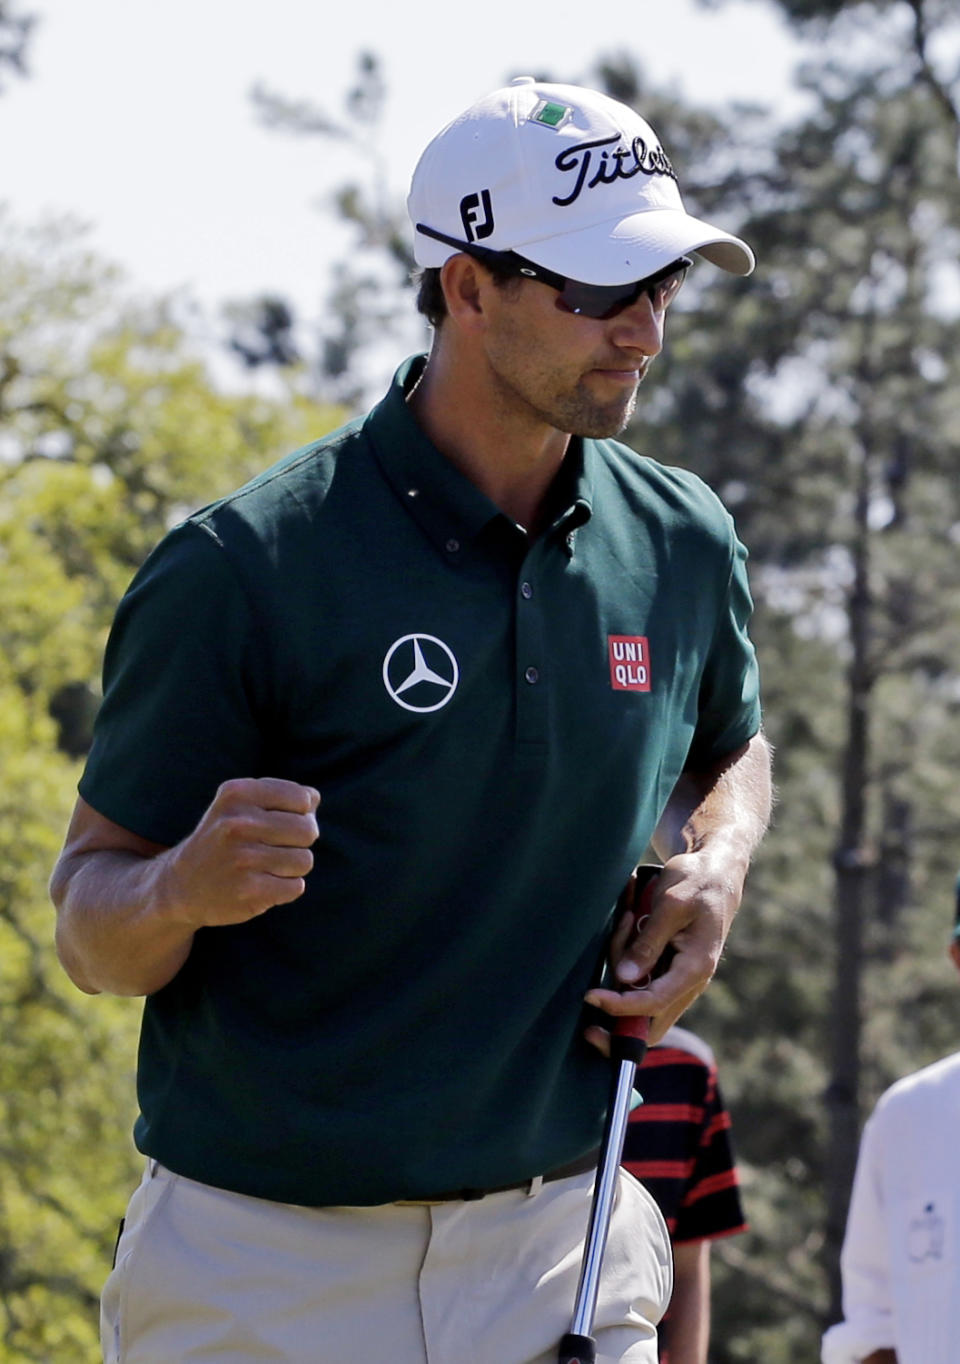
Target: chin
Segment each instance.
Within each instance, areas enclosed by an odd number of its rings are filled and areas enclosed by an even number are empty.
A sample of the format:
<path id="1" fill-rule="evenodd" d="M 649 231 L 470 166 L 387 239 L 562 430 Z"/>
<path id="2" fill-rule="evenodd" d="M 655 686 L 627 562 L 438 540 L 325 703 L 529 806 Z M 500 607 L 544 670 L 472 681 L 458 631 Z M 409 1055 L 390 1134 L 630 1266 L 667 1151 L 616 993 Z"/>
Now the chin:
<path id="1" fill-rule="evenodd" d="M 621 435 L 630 423 L 635 411 L 635 398 L 626 405 L 620 406 L 615 410 L 607 409 L 581 413 L 575 427 L 571 428 L 571 433 L 581 437 L 596 439 L 606 439 Z"/>
<path id="2" fill-rule="evenodd" d="M 595 425 L 588 428 L 582 427 L 570 433 L 578 437 L 598 440 L 618 437 L 623 434 L 629 424 L 629 418 L 625 418 L 615 424 Z"/>
<path id="3" fill-rule="evenodd" d="M 623 394 L 617 402 L 599 403 L 593 394 L 580 389 L 567 406 L 569 423 L 560 427 L 576 436 L 597 439 L 611 438 L 622 434 L 633 417 L 637 400 L 637 386 L 628 393 Z"/>

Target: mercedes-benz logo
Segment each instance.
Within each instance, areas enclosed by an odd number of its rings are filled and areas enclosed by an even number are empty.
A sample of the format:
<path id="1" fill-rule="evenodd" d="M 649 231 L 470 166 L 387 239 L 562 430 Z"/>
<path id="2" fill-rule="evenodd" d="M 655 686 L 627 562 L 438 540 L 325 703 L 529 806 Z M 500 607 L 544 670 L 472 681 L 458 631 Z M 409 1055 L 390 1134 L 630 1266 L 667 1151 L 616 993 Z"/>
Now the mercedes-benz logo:
<path id="1" fill-rule="evenodd" d="M 459 668 L 453 652 L 443 641 L 431 635 L 420 633 L 412 633 L 399 638 L 390 646 L 384 658 L 382 672 L 384 684 L 391 699 L 404 709 L 416 712 L 431 712 L 442 708 L 453 696 L 459 681 Z"/>

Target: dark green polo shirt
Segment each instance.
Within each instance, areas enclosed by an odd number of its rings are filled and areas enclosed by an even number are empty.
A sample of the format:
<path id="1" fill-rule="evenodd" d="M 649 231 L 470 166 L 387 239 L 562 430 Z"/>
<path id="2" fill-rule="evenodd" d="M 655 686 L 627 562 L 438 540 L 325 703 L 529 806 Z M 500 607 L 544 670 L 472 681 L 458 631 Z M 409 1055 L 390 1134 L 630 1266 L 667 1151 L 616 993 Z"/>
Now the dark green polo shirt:
<path id="1" fill-rule="evenodd" d="M 139 1065 L 138 1147 L 182 1175 L 254 1195 L 306 1205 L 379 1203 L 444 1189 L 510 1183 L 574 1159 L 599 1141 L 608 1065 L 582 1038 L 584 993 L 596 979 L 614 905 L 685 763 L 707 763 L 748 740 L 760 725 L 755 658 L 745 630 L 750 607 L 742 549 L 722 504 L 693 474 L 653 463 L 614 441 L 574 441 L 556 487 L 553 525 L 533 542 L 433 447 L 415 424 L 403 397 L 421 362 L 411 362 L 373 413 L 297 453 L 172 531 L 142 568 L 120 606 L 105 660 L 105 698 L 80 793 L 102 814 L 150 840 L 173 845 L 192 830 L 224 779 L 269 774 L 320 789 L 320 835 L 304 897 L 242 925 L 201 930 L 179 975 L 145 1002 Z"/>

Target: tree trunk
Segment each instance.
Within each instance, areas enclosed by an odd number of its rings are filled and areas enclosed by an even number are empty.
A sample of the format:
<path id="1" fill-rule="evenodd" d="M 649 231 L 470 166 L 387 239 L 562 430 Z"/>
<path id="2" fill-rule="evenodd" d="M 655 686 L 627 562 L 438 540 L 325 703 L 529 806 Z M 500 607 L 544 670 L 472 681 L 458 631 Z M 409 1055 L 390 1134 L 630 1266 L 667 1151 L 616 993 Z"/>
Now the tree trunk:
<path id="1" fill-rule="evenodd" d="M 863 928 L 874 860 L 867 838 L 867 789 L 869 774 L 869 728 L 871 696 L 874 679 L 870 655 L 872 602 L 870 579 L 870 454 L 863 448 L 860 462 L 854 542 L 854 579 L 848 604 L 851 652 L 848 676 L 847 731 L 843 761 L 841 831 L 835 854 L 835 974 L 831 1021 L 831 1077 L 826 1097 L 829 1127 L 829 1143 L 826 1176 L 827 1217 L 824 1256 L 830 1291 L 829 1321 L 838 1320 L 842 1314 L 839 1260 L 859 1143 L 859 1106 L 861 1058 L 861 993 Z"/>

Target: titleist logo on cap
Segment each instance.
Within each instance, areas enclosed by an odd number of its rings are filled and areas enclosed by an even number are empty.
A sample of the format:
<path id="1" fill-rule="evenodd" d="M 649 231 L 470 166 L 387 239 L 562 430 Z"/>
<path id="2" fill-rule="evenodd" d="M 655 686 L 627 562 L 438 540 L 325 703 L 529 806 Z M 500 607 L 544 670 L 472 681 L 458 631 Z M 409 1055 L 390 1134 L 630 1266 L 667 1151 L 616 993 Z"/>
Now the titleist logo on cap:
<path id="1" fill-rule="evenodd" d="M 648 176 L 663 175 L 676 180 L 676 174 L 666 154 L 659 145 L 649 146 L 642 136 L 634 137 L 629 147 L 620 146 L 614 151 L 603 150 L 621 141 L 620 133 L 609 137 L 582 142 L 566 148 L 556 158 L 555 165 L 560 172 L 576 174 L 576 179 L 570 194 L 565 197 L 553 196 L 553 202 L 559 206 L 567 206 L 576 202 L 584 188 L 592 189 L 601 184 L 611 184 L 618 180 L 628 180 L 641 173 Z M 586 179 L 596 158 L 597 166 L 591 179 Z"/>

